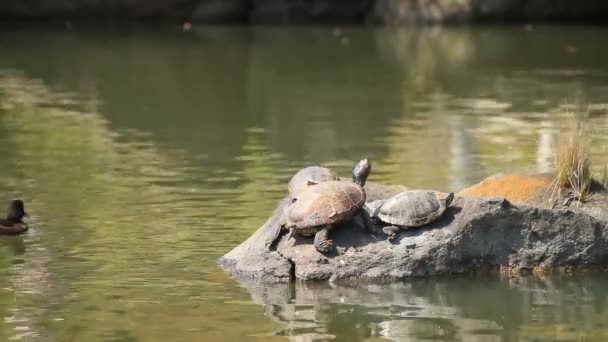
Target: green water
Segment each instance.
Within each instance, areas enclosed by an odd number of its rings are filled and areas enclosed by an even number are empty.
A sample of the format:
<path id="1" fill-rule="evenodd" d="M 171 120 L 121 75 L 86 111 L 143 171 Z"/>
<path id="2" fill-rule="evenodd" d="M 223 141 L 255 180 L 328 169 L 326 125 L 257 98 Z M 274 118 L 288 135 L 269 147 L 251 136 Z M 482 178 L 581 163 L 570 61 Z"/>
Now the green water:
<path id="1" fill-rule="evenodd" d="M 603 341 L 608 339 L 608 276 L 598 275 L 543 279 L 500 279 L 493 277 L 423 280 L 409 283 L 347 287 L 312 284 L 285 286 L 241 285 L 216 266 L 215 260 L 245 239 L 263 223 L 285 192 L 288 179 L 301 166 L 320 163 L 347 175 L 354 161 L 367 156 L 376 163 L 370 180 L 443 190 L 458 190 L 496 172 L 530 173 L 550 170 L 559 133 L 581 121 L 592 129 L 594 172 L 599 174 L 608 157 L 608 28 L 511 27 L 507 28 L 401 30 L 312 28 L 200 29 L 189 32 L 64 32 L 4 31 L 0 36 L 0 201 L 24 197 L 32 229 L 22 237 L 0 237 L 0 340 L 43 341 L 240 341 L 297 340 L 377 341 L 384 338 L 408 341 Z"/>

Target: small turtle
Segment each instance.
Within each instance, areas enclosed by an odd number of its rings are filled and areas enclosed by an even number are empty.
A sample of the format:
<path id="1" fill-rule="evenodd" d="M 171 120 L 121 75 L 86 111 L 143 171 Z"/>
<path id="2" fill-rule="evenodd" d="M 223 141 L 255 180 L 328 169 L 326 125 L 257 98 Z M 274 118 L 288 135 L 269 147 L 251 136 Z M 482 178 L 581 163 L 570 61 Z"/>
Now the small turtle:
<path id="1" fill-rule="evenodd" d="M 330 169 L 318 166 L 309 166 L 298 171 L 291 179 L 288 185 L 290 199 L 294 201 L 301 192 L 309 186 L 328 181 L 335 181 L 339 179 L 337 175 Z"/>
<path id="2" fill-rule="evenodd" d="M 365 158 L 359 162 L 353 169 L 353 183 L 340 181 L 328 181 L 306 188 L 297 196 L 296 200 L 290 207 L 287 213 L 287 219 L 284 227 L 290 229 L 289 240 L 294 232 L 304 236 L 314 236 L 314 246 L 321 254 L 333 250 L 333 243 L 329 238 L 329 232 L 335 225 L 346 222 L 361 214 L 364 220 L 363 225 L 370 230 L 371 220 L 365 210 L 361 210 L 365 204 L 366 194 L 363 187 L 371 170 L 371 163 Z"/>
<path id="3" fill-rule="evenodd" d="M 454 198 L 454 193 L 449 193 L 447 196 L 443 193 L 430 190 L 414 190 L 402 192 L 388 199 L 375 201 L 366 205 L 373 222 L 377 224 L 388 225 L 383 227 L 383 231 L 388 235 L 388 239 L 393 240 L 400 229 L 405 229 L 415 227 L 419 227 L 430 223 L 441 217 Z"/>

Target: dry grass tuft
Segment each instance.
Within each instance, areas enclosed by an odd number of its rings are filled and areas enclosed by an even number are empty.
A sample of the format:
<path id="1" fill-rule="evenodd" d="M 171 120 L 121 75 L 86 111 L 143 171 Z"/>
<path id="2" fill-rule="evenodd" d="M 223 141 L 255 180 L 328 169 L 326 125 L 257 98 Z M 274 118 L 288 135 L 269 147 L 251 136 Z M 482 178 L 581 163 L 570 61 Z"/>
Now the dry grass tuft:
<path id="1" fill-rule="evenodd" d="M 591 143 L 588 132 L 583 128 L 579 128 L 572 133 L 568 134 L 562 138 L 557 151 L 556 160 L 556 183 L 562 189 L 568 189 L 572 191 L 576 199 L 581 202 L 585 202 L 589 193 L 589 189 L 592 181 L 590 168 L 591 164 L 590 159 L 590 145 Z"/>

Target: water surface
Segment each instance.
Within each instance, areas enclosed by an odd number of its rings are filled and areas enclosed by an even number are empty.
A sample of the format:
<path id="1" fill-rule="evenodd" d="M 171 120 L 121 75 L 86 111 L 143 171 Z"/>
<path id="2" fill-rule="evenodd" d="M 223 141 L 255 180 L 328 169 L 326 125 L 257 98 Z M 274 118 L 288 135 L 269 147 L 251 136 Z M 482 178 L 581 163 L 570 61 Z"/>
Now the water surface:
<path id="1" fill-rule="evenodd" d="M 593 168 L 598 175 L 608 160 L 608 30 L 603 28 L 511 27 L 505 28 L 456 29 L 206 28 L 187 32 L 53 32 L 13 31 L 0 34 L 0 201 L 22 196 L 28 205 L 32 229 L 22 237 L 0 239 L 0 338 L 28 341 L 168 341 L 307 340 L 372 341 L 379 339 L 461 341 L 601 341 L 608 338 L 606 275 L 516 280 L 482 277 L 425 280 L 389 285 L 332 286 L 320 284 L 273 286 L 237 283 L 215 265 L 215 260 L 249 236 L 263 223 L 285 192 L 288 178 L 303 165 L 323 164 L 346 176 L 355 161 L 366 156 L 375 162 L 371 180 L 439 190 L 458 190 L 497 172 L 528 173 L 550 171 L 560 134 L 581 122 L 591 128 Z"/>

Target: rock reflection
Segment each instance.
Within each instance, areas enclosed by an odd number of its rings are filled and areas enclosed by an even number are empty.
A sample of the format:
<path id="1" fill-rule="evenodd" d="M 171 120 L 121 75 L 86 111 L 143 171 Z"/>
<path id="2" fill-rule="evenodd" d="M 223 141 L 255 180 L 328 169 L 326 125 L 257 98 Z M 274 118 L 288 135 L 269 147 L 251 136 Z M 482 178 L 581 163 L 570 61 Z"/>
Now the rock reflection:
<path id="1" fill-rule="evenodd" d="M 246 151 L 250 144 L 264 145 L 263 152 L 271 156 L 267 164 L 274 172 L 287 171 L 273 176 L 283 183 L 292 171 L 309 164 L 330 162 L 341 173 L 349 173 L 351 162 L 365 155 L 374 156 L 378 166 L 373 180 L 456 191 L 496 172 L 547 172 L 553 167 L 549 157 L 553 152 L 545 134 L 537 131 L 567 127 L 565 112 L 587 113 L 586 119 L 602 130 L 592 134 L 607 143 L 606 49 L 596 48 L 606 33 L 602 30 L 561 30 L 539 27 L 532 32 L 517 29 L 432 27 L 421 29 L 399 28 L 368 29 L 342 28 L 335 32 L 328 28 L 284 29 L 200 28 L 187 35 L 168 32 L 152 34 L 100 34 L 76 31 L 66 35 L 22 33 L 2 39 L 2 60 L 51 86 L 76 92 L 75 98 L 86 98 L 89 113 L 100 111 L 112 129 L 144 132 L 159 141 L 205 159 L 195 167 L 212 172 L 219 170 L 220 178 L 232 170 L 247 172 L 250 165 L 242 157 L 255 158 L 257 151 Z M 547 55 L 547 51 L 563 51 L 564 35 L 568 41 L 579 41 L 576 61 L 568 53 Z M 335 36 L 349 36 L 349 47 L 340 45 Z M 34 58 L 42 45 L 50 58 Z M 107 54 L 107 38 L 112 39 L 113 53 Z M 217 183 L 217 187 L 232 187 L 234 182 Z M 68 100 L 61 105 L 68 107 L 75 105 Z M 529 51 L 525 59 L 520 51 Z M 261 132 L 251 135 L 252 128 Z"/>
<path id="2" fill-rule="evenodd" d="M 556 149 L 558 131 L 555 127 L 555 123 L 548 121 L 542 121 L 538 130 L 538 139 L 536 158 L 536 163 L 537 171 L 543 173 L 553 172 L 555 165 L 555 147 Z"/>
<path id="3" fill-rule="evenodd" d="M 483 277 L 416 281 L 386 285 L 369 284 L 339 285 L 302 283 L 277 285 L 242 284 L 249 291 L 255 303 L 264 306 L 268 318 L 281 324 L 281 328 L 275 331 L 275 335 L 288 336 L 291 341 L 307 341 L 331 339 L 350 341 L 359 341 L 381 338 L 400 340 L 500 341 L 534 338 L 546 338 L 550 330 L 554 338 L 577 339 L 593 338 L 608 332 L 603 325 L 608 315 L 606 307 L 607 296 L 603 290 L 607 276 L 583 276 L 576 279 L 567 277 L 502 279 L 496 274 Z"/>

